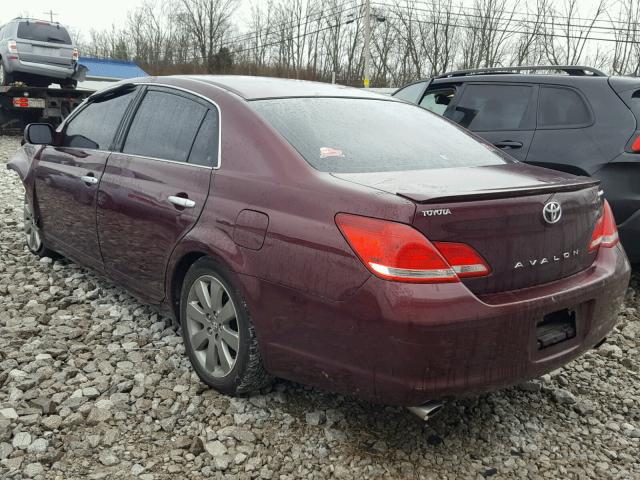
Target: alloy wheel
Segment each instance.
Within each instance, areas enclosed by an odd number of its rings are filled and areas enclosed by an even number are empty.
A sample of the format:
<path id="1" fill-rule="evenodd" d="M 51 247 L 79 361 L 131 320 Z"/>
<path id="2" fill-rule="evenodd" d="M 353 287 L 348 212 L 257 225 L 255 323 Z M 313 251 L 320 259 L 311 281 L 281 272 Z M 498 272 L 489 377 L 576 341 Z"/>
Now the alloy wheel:
<path id="1" fill-rule="evenodd" d="M 193 282 L 189 291 L 186 310 L 187 330 L 196 361 L 211 375 L 218 378 L 224 377 L 229 374 L 234 367 L 238 356 L 240 336 L 236 308 L 225 286 L 216 278 L 210 275 L 202 275 Z"/>
<path id="2" fill-rule="evenodd" d="M 24 232 L 27 245 L 32 252 L 37 252 L 41 249 L 42 243 L 39 230 L 36 224 L 32 209 L 27 199 L 25 197 L 23 210 L 24 218 Z"/>

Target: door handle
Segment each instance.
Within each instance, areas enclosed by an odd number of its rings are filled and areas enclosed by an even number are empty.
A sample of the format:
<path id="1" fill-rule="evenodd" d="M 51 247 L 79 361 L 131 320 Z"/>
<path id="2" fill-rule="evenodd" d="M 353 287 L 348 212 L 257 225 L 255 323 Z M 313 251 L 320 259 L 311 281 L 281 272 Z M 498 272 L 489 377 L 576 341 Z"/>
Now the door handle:
<path id="1" fill-rule="evenodd" d="M 194 208 L 196 204 L 195 201 L 191 200 L 187 198 L 176 196 L 169 196 L 168 198 L 169 202 L 177 206 L 185 208 Z"/>
<path id="2" fill-rule="evenodd" d="M 512 149 L 518 149 L 523 147 L 523 143 L 522 142 L 512 141 L 500 141 L 502 142 L 497 142 L 493 145 L 499 148 Z"/>
<path id="3" fill-rule="evenodd" d="M 86 176 L 82 176 L 81 179 L 85 184 L 89 185 L 93 185 L 98 183 L 98 178 L 92 175 L 84 175 Z"/>

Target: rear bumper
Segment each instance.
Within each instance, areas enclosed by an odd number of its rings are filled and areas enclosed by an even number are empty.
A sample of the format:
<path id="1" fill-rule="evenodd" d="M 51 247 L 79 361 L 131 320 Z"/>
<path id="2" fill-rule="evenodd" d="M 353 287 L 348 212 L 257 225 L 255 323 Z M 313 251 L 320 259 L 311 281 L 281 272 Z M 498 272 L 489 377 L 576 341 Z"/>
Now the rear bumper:
<path id="1" fill-rule="evenodd" d="M 589 349 L 607 335 L 616 322 L 618 308 L 628 287 L 630 268 L 623 249 L 601 249 L 596 261 L 589 269 L 557 282 L 512 292 L 478 298 L 462 284 L 422 285 L 394 283 L 372 278 L 347 302 L 331 302 L 247 277 L 245 287 L 251 292 L 249 301 L 268 370 L 279 376 L 377 402 L 407 406 L 418 405 L 433 399 L 474 394 L 515 384 L 557 368 Z M 573 309 L 577 311 L 576 337 L 541 351 L 536 346 L 536 325 L 546 314 L 563 309 Z"/>
<path id="2" fill-rule="evenodd" d="M 64 66 L 39 63 L 28 62 L 18 59 L 4 60 L 7 72 L 12 73 L 20 73 L 33 75 L 37 75 L 50 78 L 65 79 L 72 77 L 75 71 L 75 65 Z"/>

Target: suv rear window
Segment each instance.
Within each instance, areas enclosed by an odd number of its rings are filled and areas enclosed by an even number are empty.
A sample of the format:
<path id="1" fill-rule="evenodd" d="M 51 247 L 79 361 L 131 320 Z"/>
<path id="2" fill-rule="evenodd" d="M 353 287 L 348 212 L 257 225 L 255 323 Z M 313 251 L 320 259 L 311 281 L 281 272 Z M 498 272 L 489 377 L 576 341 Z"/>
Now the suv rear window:
<path id="1" fill-rule="evenodd" d="M 591 123 L 591 115 L 589 109 L 578 93 L 572 89 L 560 87 L 542 87 L 540 94 L 540 101 L 538 117 L 538 127 L 562 127 L 581 126 Z"/>
<path id="2" fill-rule="evenodd" d="M 60 25 L 56 25 L 43 22 L 21 22 L 18 24 L 17 37 L 20 39 L 63 44 L 72 44 L 71 39 L 66 29 Z"/>
<path id="3" fill-rule="evenodd" d="M 370 99 L 338 98 L 285 98 L 254 101 L 250 104 L 260 114 L 316 169 L 327 172 L 345 173 L 416 170 L 468 166 L 483 166 L 509 163 L 506 159 L 491 150 L 456 126 L 417 106 L 399 102 Z"/>

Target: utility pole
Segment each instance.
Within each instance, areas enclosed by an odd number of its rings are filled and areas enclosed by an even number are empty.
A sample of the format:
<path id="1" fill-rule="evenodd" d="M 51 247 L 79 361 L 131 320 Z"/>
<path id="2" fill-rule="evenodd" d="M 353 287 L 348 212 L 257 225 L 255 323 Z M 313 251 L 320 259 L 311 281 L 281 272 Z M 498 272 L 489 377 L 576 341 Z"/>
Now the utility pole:
<path id="1" fill-rule="evenodd" d="M 371 53 L 370 48 L 371 26 L 371 11 L 370 0 L 365 0 L 365 10 L 364 19 L 365 23 L 364 28 L 364 32 L 365 36 L 364 41 L 364 87 L 369 89 L 370 79 L 370 71 Z"/>
<path id="2" fill-rule="evenodd" d="M 58 15 L 58 13 L 52 11 L 54 10 L 50 9 L 49 11 L 42 12 L 50 16 L 50 20 L 52 24 L 54 22 L 53 17 Z"/>

